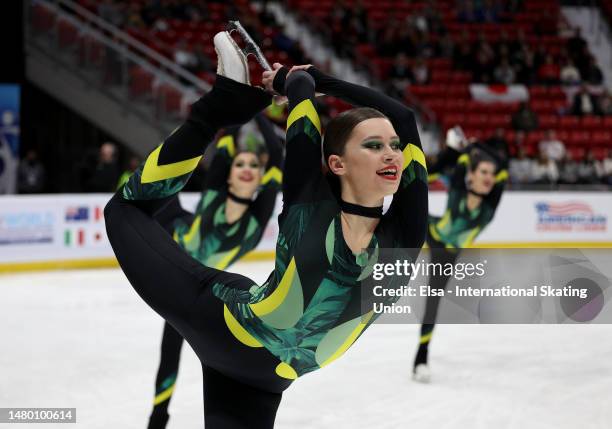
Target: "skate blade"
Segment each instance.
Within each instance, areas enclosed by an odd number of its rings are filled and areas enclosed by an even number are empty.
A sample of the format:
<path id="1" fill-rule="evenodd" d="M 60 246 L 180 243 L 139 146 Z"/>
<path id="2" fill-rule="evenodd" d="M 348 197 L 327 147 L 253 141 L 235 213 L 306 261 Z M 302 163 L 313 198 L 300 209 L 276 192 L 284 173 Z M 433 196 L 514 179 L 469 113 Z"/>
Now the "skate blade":
<path id="1" fill-rule="evenodd" d="M 254 41 L 238 20 L 234 21 L 229 21 L 227 26 L 227 30 L 230 34 L 234 31 L 237 31 L 243 39 L 245 43 L 245 48 L 240 48 L 245 56 L 253 55 L 257 61 L 262 67 L 265 71 L 271 71 L 272 68 L 259 47 Z"/>

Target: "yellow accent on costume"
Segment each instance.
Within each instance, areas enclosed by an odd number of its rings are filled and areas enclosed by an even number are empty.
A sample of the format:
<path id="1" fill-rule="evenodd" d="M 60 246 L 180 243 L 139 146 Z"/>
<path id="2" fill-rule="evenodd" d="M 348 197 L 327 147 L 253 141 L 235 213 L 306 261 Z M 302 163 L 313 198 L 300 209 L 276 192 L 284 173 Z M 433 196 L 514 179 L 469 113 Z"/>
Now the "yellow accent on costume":
<path id="1" fill-rule="evenodd" d="M 214 264 L 214 268 L 221 270 L 223 270 L 227 268 L 230 262 L 240 250 L 240 245 L 239 245 L 234 248 L 228 251 L 224 254 L 223 258 L 219 260 Z"/>
<path id="2" fill-rule="evenodd" d="M 141 183 L 145 184 L 168 179 L 184 175 L 193 171 L 197 166 L 202 156 L 198 156 L 190 159 L 166 165 L 158 165 L 158 160 L 161 149 L 164 145 L 162 144 L 155 149 L 148 157 L 144 166 L 141 177 Z"/>
<path id="3" fill-rule="evenodd" d="M 226 135 L 219 139 L 216 146 L 218 150 L 219 149 L 225 147 L 228 153 L 231 157 L 234 157 L 236 149 L 235 148 L 235 144 L 234 139 L 232 135 Z"/>
<path id="4" fill-rule="evenodd" d="M 499 182 L 508 180 L 508 174 L 507 170 L 501 170 L 496 176 L 495 181 L 496 183 Z"/>
<path id="5" fill-rule="evenodd" d="M 173 383 L 173 385 L 165 390 L 159 394 L 155 396 L 154 401 L 154 406 L 156 406 L 165 401 L 172 396 L 172 394 L 175 386 Z"/>
<path id="6" fill-rule="evenodd" d="M 187 234 L 185 234 L 183 238 L 185 242 L 190 242 L 199 231 L 201 222 L 201 215 L 198 215 L 194 220 Z"/>
<path id="7" fill-rule="evenodd" d="M 240 324 L 234 317 L 226 305 L 224 305 L 224 318 L 227 326 L 230 331 L 234 336 L 234 337 L 247 346 L 256 348 L 263 347 L 263 345 L 245 330 Z"/>
<path id="8" fill-rule="evenodd" d="M 281 182 L 282 184 L 282 172 L 279 168 L 274 166 L 269 169 L 262 178 L 261 180 L 261 184 L 264 185 L 268 183 L 269 181 L 273 180 L 280 184 Z"/>
<path id="9" fill-rule="evenodd" d="M 296 106 L 291 111 L 287 120 L 287 129 L 289 129 L 292 124 L 299 119 L 303 117 L 307 117 L 315 126 L 321 135 L 321 128 L 320 119 L 316 110 L 310 99 L 306 99 L 301 102 Z"/>
<path id="10" fill-rule="evenodd" d="M 296 379 L 298 376 L 295 370 L 289 365 L 283 362 L 282 362 L 276 367 L 275 371 L 277 375 L 283 378 L 289 379 L 292 380 Z"/>
<path id="11" fill-rule="evenodd" d="M 429 342 L 432 336 L 432 332 L 429 333 L 420 337 L 420 344 L 424 344 Z"/>
<path id="12" fill-rule="evenodd" d="M 465 153 L 461 155 L 460 155 L 457 161 L 458 164 L 464 164 L 469 165 L 470 163 L 470 159 L 469 154 Z"/>
<path id="13" fill-rule="evenodd" d="M 295 259 L 292 258 L 282 278 L 277 287 L 268 297 L 257 303 L 250 304 L 250 307 L 255 314 L 260 317 L 272 312 L 284 301 L 287 296 L 289 289 L 292 284 L 293 278 L 296 273 L 296 268 Z"/>
<path id="14" fill-rule="evenodd" d="M 440 236 L 435 228 L 436 227 L 432 224 L 429 228 L 430 233 L 435 240 L 439 242 L 441 241 L 441 237 Z"/>
<path id="15" fill-rule="evenodd" d="M 475 227 L 477 228 L 474 228 L 466 238 L 466 239 L 461 247 L 466 247 L 470 245 L 474 240 L 476 236 L 480 231 L 481 228 L 479 227 Z"/>
<path id="16" fill-rule="evenodd" d="M 422 150 L 417 146 L 410 143 L 403 149 L 404 165 L 404 169 L 407 168 L 411 161 L 415 161 L 422 165 L 426 169 L 427 169 L 425 156 Z"/>
<path id="17" fill-rule="evenodd" d="M 366 315 L 360 317 L 362 320 L 346 339 L 342 345 L 337 349 L 333 355 L 332 355 L 321 364 L 320 363 L 320 367 L 323 367 L 329 364 L 344 354 L 356 340 L 357 338 L 365 328 L 367 324 L 373 316 L 373 311 L 369 311 Z"/>
<path id="18" fill-rule="evenodd" d="M 447 209 L 444 215 L 441 219 L 436 226 L 437 228 L 441 229 L 445 227 L 448 223 L 450 219 L 451 215 L 451 211 Z"/>
<path id="19" fill-rule="evenodd" d="M 428 182 L 430 183 L 435 181 L 439 179 L 440 178 L 440 174 L 438 173 L 432 173 L 434 174 L 429 174 L 428 178 Z"/>

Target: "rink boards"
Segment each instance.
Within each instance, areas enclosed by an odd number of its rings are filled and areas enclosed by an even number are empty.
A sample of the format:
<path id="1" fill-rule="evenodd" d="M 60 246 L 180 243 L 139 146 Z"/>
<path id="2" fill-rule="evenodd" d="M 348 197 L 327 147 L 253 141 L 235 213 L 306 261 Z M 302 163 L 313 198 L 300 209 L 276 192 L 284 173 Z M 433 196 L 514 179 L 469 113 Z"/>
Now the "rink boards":
<path id="1" fill-rule="evenodd" d="M 117 266 L 116 262 L 105 232 L 103 210 L 110 194 L 54 194 L 56 195 L 12 196 L 0 196 L 0 272 L 40 269 Z M 494 219 L 476 240 L 475 247 L 612 247 L 612 231 L 609 224 L 612 214 L 612 192 L 512 192 L 508 191 L 504 194 Z M 275 214 L 271 220 L 257 249 L 247 255 L 245 259 L 272 259 L 278 230 L 276 218 L 282 207 L 280 195 Z M 443 214 L 446 202 L 446 192 L 431 192 L 430 197 L 430 214 Z M 199 193 L 186 193 L 181 196 L 181 202 L 186 209 L 192 210 L 198 202 Z"/>

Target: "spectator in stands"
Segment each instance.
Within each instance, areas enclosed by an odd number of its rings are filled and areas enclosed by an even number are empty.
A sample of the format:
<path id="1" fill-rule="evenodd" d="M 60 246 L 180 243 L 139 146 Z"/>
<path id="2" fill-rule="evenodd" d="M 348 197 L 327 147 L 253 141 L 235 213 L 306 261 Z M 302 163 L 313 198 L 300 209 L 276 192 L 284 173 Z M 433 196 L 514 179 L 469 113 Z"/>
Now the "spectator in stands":
<path id="1" fill-rule="evenodd" d="M 495 68 L 494 73 L 494 78 L 495 82 L 503 84 L 510 85 L 514 83 L 516 78 L 516 74 L 514 69 L 509 63 L 508 58 L 502 58 L 501 63 Z"/>
<path id="2" fill-rule="evenodd" d="M 393 64 L 389 72 L 389 78 L 400 81 L 404 85 L 409 83 L 413 81 L 413 76 L 410 62 L 406 54 L 400 51 L 396 56 Z"/>
<path id="3" fill-rule="evenodd" d="M 603 93 L 599 98 L 599 114 L 603 116 L 607 116 L 612 115 L 612 94 L 610 94 L 610 92 L 606 90 Z"/>
<path id="4" fill-rule="evenodd" d="M 460 0 L 458 5 L 458 9 L 457 16 L 459 21 L 468 23 L 473 22 L 477 22 L 478 18 L 474 3 L 472 0 Z"/>
<path id="5" fill-rule="evenodd" d="M 520 131 L 516 131 L 515 136 L 513 143 L 514 149 L 518 151 L 518 149 L 527 147 L 526 146 L 526 134 L 524 131 L 518 130 Z"/>
<path id="6" fill-rule="evenodd" d="M 420 85 L 426 84 L 429 80 L 429 72 L 427 64 L 423 58 L 417 58 L 413 65 L 411 72 L 413 77 L 414 83 Z"/>
<path id="7" fill-rule="evenodd" d="M 600 183 L 601 175 L 602 174 L 601 167 L 595 157 L 592 151 L 588 149 L 582 159 L 578 164 L 578 184 L 595 184 Z"/>
<path id="8" fill-rule="evenodd" d="M 117 2 L 113 0 L 101 0 L 97 8 L 98 16 L 104 20 L 112 24 L 117 27 L 121 27 L 124 22 L 124 10 L 125 4 L 121 2 Z"/>
<path id="9" fill-rule="evenodd" d="M 484 0 L 483 5 L 481 9 L 482 21 L 494 23 L 502 21 L 503 6 L 499 0 Z"/>
<path id="10" fill-rule="evenodd" d="M 550 53 L 547 47 L 544 43 L 540 42 L 535 50 L 534 57 L 534 63 L 537 71 L 545 62 L 546 58 Z"/>
<path id="11" fill-rule="evenodd" d="M 582 85 L 578 93 L 574 95 L 571 111 L 572 114 L 581 116 L 588 115 L 599 114 L 598 103 L 597 97 L 589 92 L 587 85 Z"/>
<path id="12" fill-rule="evenodd" d="M 514 54 L 517 72 L 517 81 L 525 85 L 532 85 L 536 80 L 535 53 L 527 44 Z"/>
<path id="13" fill-rule="evenodd" d="M 540 82 L 547 85 L 555 85 L 559 83 L 559 79 L 560 73 L 559 66 L 555 63 L 553 55 L 549 53 L 545 56 L 544 62 L 538 69 L 537 75 Z"/>
<path id="14" fill-rule="evenodd" d="M 469 71 L 467 70 L 472 70 L 473 60 L 473 53 L 472 46 L 466 38 L 457 46 L 459 47 L 454 51 L 453 61 L 454 67 L 460 70 Z"/>
<path id="15" fill-rule="evenodd" d="M 502 128 L 497 128 L 492 136 L 484 142 L 487 146 L 491 147 L 496 154 L 499 159 L 507 159 L 509 154 L 508 143 L 505 138 L 505 130 Z"/>
<path id="16" fill-rule="evenodd" d="M 434 6 L 433 2 L 428 2 L 422 12 L 422 16 L 424 17 L 426 26 L 420 30 L 426 32 L 433 34 L 444 34 L 446 30 L 444 24 L 443 18 L 440 13 L 438 9 Z"/>
<path id="17" fill-rule="evenodd" d="M 568 86 L 572 86 L 581 84 L 581 76 L 579 70 L 575 66 L 574 62 L 570 59 L 566 57 L 565 63 L 561 69 L 560 74 L 560 79 L 561 85 Z"/>
<path id="18" fill-rule="evenodd" d="M 472 70 L 474 81 L 487 83 L 491 81 L 492 69 L 494 64 L 495 54 L 490 44 L 482 37 L 481 37 L 472 66 Z"/>
<path id="19" fill-rule="evenodd" d="M 509 41 L 510 52 L 513 56 L 529 47 L 529 43 L 527 43 L 526 36 L 524 28 L 517 28 L 517 32 L 515 40 Z"/>
<path id="20" fill-rule="evenodd" d="M 578 183 L 578 164 L 574 160 L 571 152 L 567 151 L 565 157 L 562 161 L 559 168 L 559 184 L 564 184 L 573 185 Z"/>
<path id="21" fill-rule="evenodd" d="M 597 65 L 595 58 L 591 55 L 589 55 L 587 63 L 583 75 L 585 81 L 592 85 L 601 85 L 603 81 L 603 74 L 601 70 Z"/>
<path id="22" fill-rule="evenodd" d="M 416 40 L 415 47 L 416 55 L 420 57 L 427 58 L 431 58 L 435 52 L 435 48 L 430 36 L 429 33 L 419 32 Z"/>
<path id="23" fill-rule="evenodd" d="M 86 181 L 84 190 L 87 192 L 114 192 L 120 174 L 116 159 L 116 145 L 110 142 L 102 144 L 99 151 L 97 163 L 92 170 L 92 174 Z"/>
<path id="24" fill-rule="evenodd" d="M 174 55 L 174 61 L 180 66 L 192 71 L 198 66 L 198 62 L 196 57 L 189 49 L 185 41 L 184 40 L 180 40 L 175 48 Z"/>
<path id="25" fill-rule="evenodd" d="M 510 55 L 512 52 L 512 42 L 509 37 L 507 31 L 503 30 L 500 33 L 498 41 L 494 45 L 495 49 L 498 54 L 500 58 L 504 56 L 503 53 Z"/>
<path id="26" fill-rule="evenodd" d="M 194 47 L 193 54 L 195 58 L 195 66 L 189 70 L 194 73 L 203 72 L 201 71 L 209 72 L 214 70 L 213 64 L 208 56 L 205 52 L 203 45 L 198 43 Z"/>
<path id="27" fill-rule="evenodd" d="M 612 186 L 612 149 L 609 149 L 606 158 L 603 159 L 601 163 L 602 183 Z"/>
<path id="28" fill-rule="evenodd" d="M 558 164 L 562 161 L 565 156 L 566 150 L 564 143 L 558 139 L 554 130 L 547 130 L 544 139 L 539 142 L 539 152 L 545 154 L 547 158 L 553 161 Z"/>
<path id="29" fill-rule="evenodd" d="M 582 37 L 580 28 L 578 26 L 574 32 L 574 36 L 567 40 L 566 47 L 568 52 L 571 56 L 575 64 L 583 64 L 584 59 L 583 54 L 587 48 L 587 43 Z"/>
<path id="30" fill-rule="evenodd" d="M 532 164 L 532 168 L 530 174 L 530 183 L 535 184 L 539 184 L 552 185 L 556 183 L 559 177 L 559 172 L 556 163 L 547 158 L 545 154 L 541 153 L 540 154 L 537 161 Z"/>
<path id="31" fill-rule="evenodd" d="M 512 115 L 512 125 L 515 131 L 523 131 L 527 132 L 532 131 L 538 128 L 538 119 L 536 113 L 530 108 L 526 102 L 521 102 L 518 111 Z"/>
<path id="32" fill-rule="evenodd" d="M 395 26 L 391 24 L 382 27 L 378 34 L 376 38 L 377 44 L 376 43 L 378 56 L 385 57 L 393 57 L 398 53 L 399 47 L 396 41 L 396 33 L 398 32 Z M 332 44 L 336 52 L 339 53 L 343 48 L 343 46 L 339 46 L 333 41 L 337 38 L 332 38 Z"/>
<path id="33" fill-rule="evenodd" d="M 509 162 L 509 170 L 510 180 L 512 184 L 526 184 L 530 183 L 534 160 L 526 156 L 525 148 L 521 147 L 518 149 L 517 158 L 512 158 Z"/>
<path id="34" fill-rule="evenodd" d="M 45 168 L 38 158 L 38 154 L 36 150 L 30 149 L 27 152 L 25 157 L 20 161 L 18 169 L 17 178 L 18 193 L 24 194 L 39 193 L 43 192 L 45 187 Z"/>
<path id="35" fill-rule="evenodd" d="M 524 0 L 509 0 L 505 1 L 505 6 L 507 13 L 512 14 L 514 14 L 522 10 Z"/>
<path id="36" fill-rule="evenodd" d="M 437 47 L 437 56 L 444 58 L 454 58 L 455 46 L 454 42 L 451 36 L 447 33 L 442 36 L 439 40 Z"/>
<path id="37" fill-rule="evenodd" d="M 139 166 L 141 162 L 140 158 L 136 156 L 131 156 L 128 163 L 127 167 L 123 172 L 119 178 L 117 185 L 117 190 L 130 179 L 129 178 L 133 173 Z"/>
<path id="38" fill-rule="evenodd" d="M 145 28 L 145 23 L 141 15 L 141 6 L 137 3 L 130 3 L 128 7 L 127 13 L 124 25 L 125 28 L 132 29 L 140 29 Z"/>

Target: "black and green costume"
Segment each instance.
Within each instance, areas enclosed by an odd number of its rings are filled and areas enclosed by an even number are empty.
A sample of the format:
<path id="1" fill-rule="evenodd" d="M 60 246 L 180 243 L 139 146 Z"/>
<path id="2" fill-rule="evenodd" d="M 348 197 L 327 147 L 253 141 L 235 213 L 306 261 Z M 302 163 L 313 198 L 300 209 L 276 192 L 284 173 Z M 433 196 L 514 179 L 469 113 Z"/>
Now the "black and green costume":
<path id="1" fill-rule="evenodd" d="M 442 264 L 453 263 L 457 260 L 461 248 L 469 247 L 478 235 L 492 220 L 502 195 L 508 176 L 506 168 L 507 160 L 500 158 L 499 154 L 484 144 L 474 143 L 461 152 L 448 147 L 439 155 L 438 160 L 430 169 L 431 177 L 435 177 L 447 167 L 453 164 L 448 194 L 447 208 L 442 216 L 429 216 L 428 227 L 427 243 L 431 250 L 432 262 Z M 466 181 L 466 175 L 473 159 L 478 151 L 482 151 L 495 161 L 497 165 L 495 184 L 489 194 L 483 197 L 480 205 L 472 211 L 467 208 L 467 198 L 469 191 Z M 432 336 L 440 300 L 440 296 L 431 296 L 427 298 L 426 309 L 422 324 L 418 351 L 415 359 L 414 366 L 427 362 L 429 344 Z M 449 278 L 448 276 L 441 275 L 430 278 L 430 285 L 432 289 L 445 289 Z"/>
<path id="2" fill-rule="evenodd" d="M 254 118 L 264 139 L 268 155 L 268 161 L 257 196 L 250 204 L 240 219 L 229 225 L 225 218 L 225 208 L 228 195 L 228 179 L 234 157 L 237 151 L 237 144 L 240 127 L 228 128 L 217 140 L 216 151 L 209 169 L 203 192 L 194 213 L 183 210 L 176 197 L 159 213 L 155 216 L 156 220 L 172 234 L 175 241 L 193 257 L 204 265 L 221 270 L 225 269 L 257 246 L 274 209 L 277 194 L 281 187 L 283 151 L 280 140 L 274 131 L 271 123 L 260 113 Z M 156 429 L 165 427 L 168 420 L 168 408 L 174 389 L 178 371 L 183 338 L 169 323 L 165 321 L 162 339 L 160 364 L 156 378 L 156 391 L 153 403 L 153 409 L 149 422 L 149 429 Z"/>
<path id="3" fill-rule="evenodd" d="M 373 90 L 336 80 L 312 68 L 308 72 L 297 71 L 284 81 L 285 71 L 276 75 L 275 90 L 288 95 L 290 112 L 287 123 L 287 148 L 282 187 L 284 203 L 279 223 L 275 268 L 264 285 L 257 285 L 246 277 L 203 266 L 187 256 L 150 216 L 181 189 L 217 128 L 244 122 L 269 103 L 270 97 L 262 91 L 218 76 L 212 91 L 195 103 L 188 121 L 159 147 L 106 207 L 108 235 L 122 268 L 136 291 L 188 341 L 202 362 L 204 373 L 205 416 L 207 427 L 272 427 L 281 392 L 297 377 L 326 365 L 344 353 L 372 321 L 372 313 L 362 314 L 360 302 L 360 280 L 369 276 L 368 268 L 381 247 L 420 248 L 424 242 L 427 225 L 427 172 L 413 113 L 402 104 Z M 377 108 L 388 116 L 401 140 L 405 163 L 400 185 L 387 212 L 381 219 L 373 235 L 369 251 L 354 256 L 345 242 L 341 230 L 339 201 L 328 180 L 321 171 L 320 120 L 314 105 L 315 88 L 319 92 L 339 97 L 354 104 Z"/>

